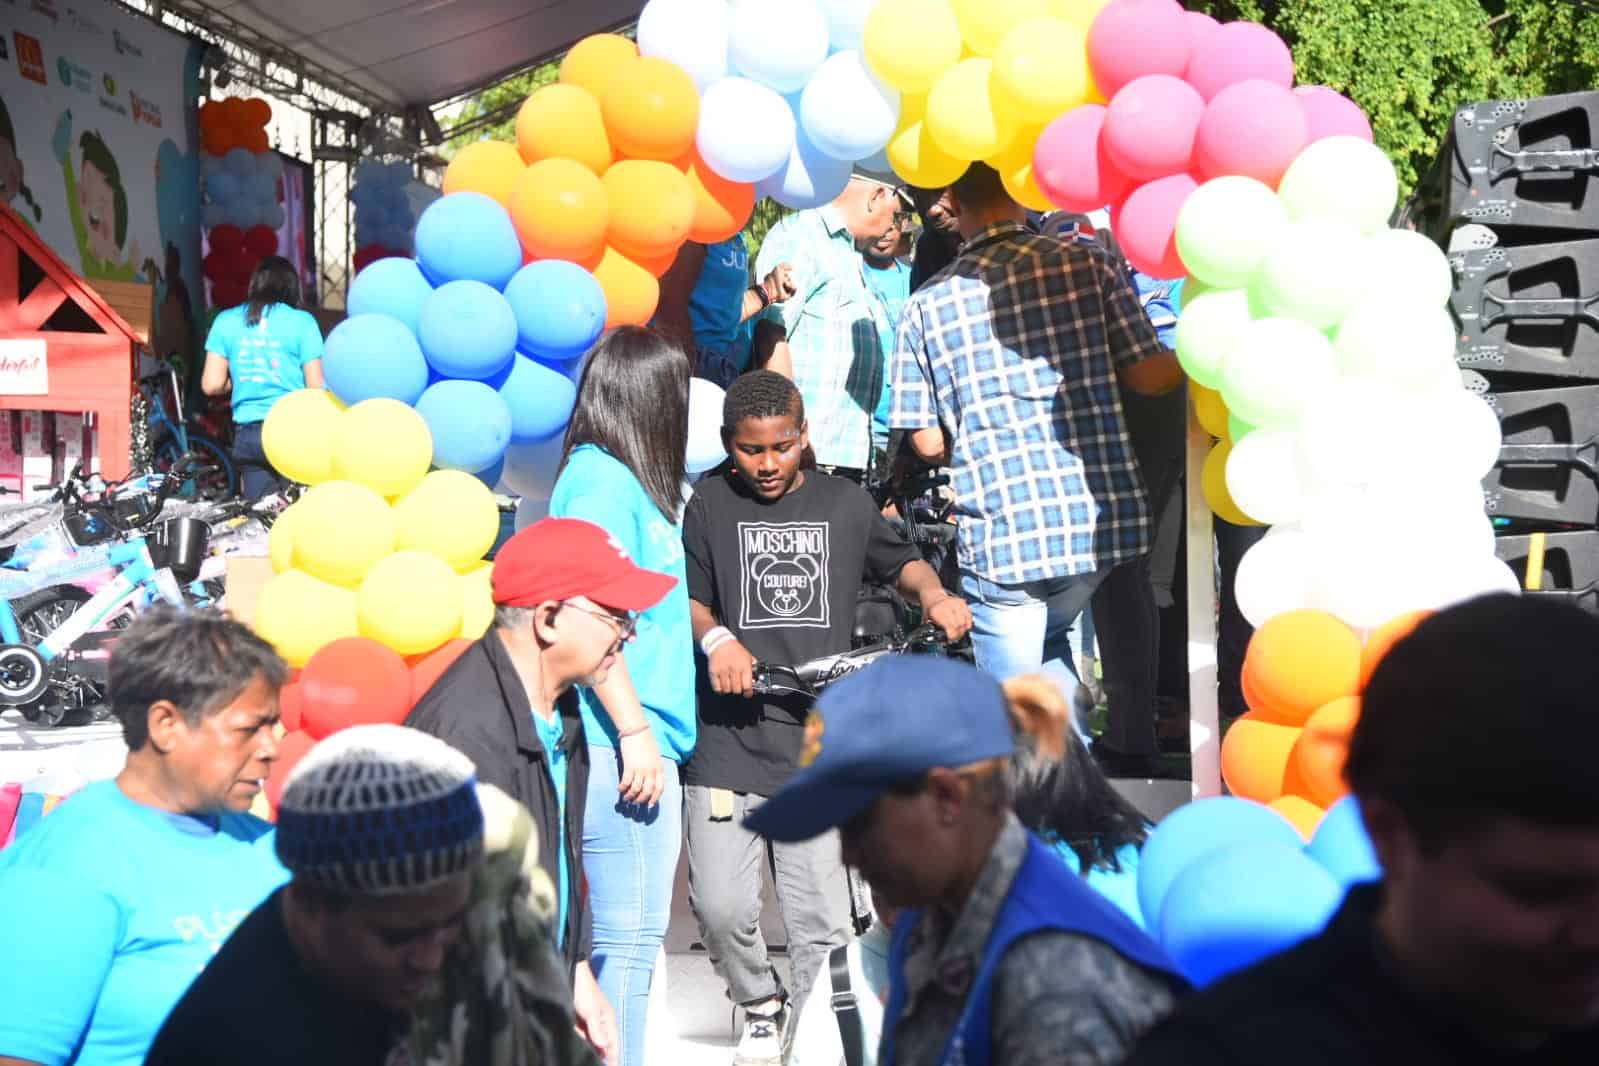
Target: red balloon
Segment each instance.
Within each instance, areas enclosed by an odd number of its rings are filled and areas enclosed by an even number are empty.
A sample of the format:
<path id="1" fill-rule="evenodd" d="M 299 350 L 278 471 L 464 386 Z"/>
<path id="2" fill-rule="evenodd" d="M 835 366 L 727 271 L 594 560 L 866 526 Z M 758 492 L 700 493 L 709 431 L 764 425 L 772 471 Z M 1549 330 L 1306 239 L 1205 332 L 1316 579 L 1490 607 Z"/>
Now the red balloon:
<path id="1" fill-rule="evenodd" d="M 245 247 L 245 233 L 238 227 L 231 224 L 224 224 L 211 229 L 208 234 L 210 246 L 213 251 L 229 254 Z"/>
<path id="2" fill-rule="evenodd" d="M 1307 144 L 1332 136 L 1354 136 L 1371 143 L 1375 140 L 1369 119 L 1355 102 L 1327 86 L 1300 86 L 1293 90 L 1304 111 L 1307 124 Z"/>
<path id="3" fill-rule="evenodd" d="M 271 106 L 265 99 L 256 97 L 244 100 L 244 112 L 250 122 L 257 126 L 263 127 L 270 123 L 272 112 Z"/>
<path id="4" fill-rule="evenodd" d="M 437 681 L 474 642 L 458 638 L 447 643 L 423 657 L 411 667 L 411 705 L 415 705 Z"/>
<path id="5" fill-rule="evenodd" d="M 243 235 L 243 247 L 254 256 L 260 258 L 277 254 L 279 249 L 277 233 L 270 227 L 263 225 L 254 226 Z"/>
<path id="6" fill-rule="evenodd" d="M 284 729 L 291 733 L 301 729 L 303 706 L 301 691 L 297 682 L 290 682 L 282 687 L 279 693 L 279 711 L 280 721 Z"/>
<path id="7" fill-rule="evenodd" d="M 254 256 L 247 250 L 241 247 L 239 250 L 225 257 L 227 273 L 226 280 L 236 283 L 247 288 L 253 274 L 258 257 Z"/>
<path id="8" fill-rule="evenodd" d="M 244 303 L 248 295 L 247 285 L 229 281 L 218 281 L 213 283 L 211 291 L 212 297 L 211 301 L 213 306 L 220 309 L 226 309 Z"/>
<path id="9" fill-rule="evenodd" d="M 270 764 L 265 790 L 275 818 L 284 787 L 293 769 L 315 745 L 316 739 L 302 731 L 294 731 L 287 734 L 277 742 L 275 760 Z"/>
<path id="10" fill-rule="evenodd" d="M 401 655 L 369 638 L 353 637 L 336 640 L 316 652 L 304 667 L 301 683 L 304 731 L 319 739 L 344 728 L 363 724 L 402 723 L 411 705 L 411 676 Z"/>
<path id="11" fill-rule="evenodd" d="M 1189 195 L 1198 188 L 1198 184 L 1189 174 L 1178 174 L 1147 183 L 1134 190 L 1114 216 L 1112 227 L 1127 259 L 1136 269 L 1157 279 L 1175 279 L 1184 277 L 1186 272 L 1176 248 L 1175 233 L 1177 216 Z"/>
<path id="12" fill-rule="evenodd" d="M 219 250 L 214 250 L 205 256 L 202 262 L 202 271 L 205 278 L 213 282 L 223 282 L 228 276 L 229 255 Z"/>
<path id="13" fill-rule="evenodd" d="M 241 132 L 239 143 L 253 154 L 264 154 L 270 150 L 270 139 L 265 129 L 253 128 Z"/>

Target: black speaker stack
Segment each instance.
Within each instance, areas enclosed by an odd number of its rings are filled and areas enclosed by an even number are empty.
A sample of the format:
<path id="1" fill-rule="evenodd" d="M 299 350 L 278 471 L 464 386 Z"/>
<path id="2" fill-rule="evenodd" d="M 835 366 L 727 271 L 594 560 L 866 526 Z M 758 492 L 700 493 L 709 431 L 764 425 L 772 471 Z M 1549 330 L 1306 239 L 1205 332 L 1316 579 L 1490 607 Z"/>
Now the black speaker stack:
<path id="1" fill-rule="evenodd" d="M 1539 595 L 1563 597 L 1599 614 L 1599 91 L 1540 98 L 1486 101 L 1459 108 L 1439 161 L 1407 210 L 1410 222 L 1448 248 L 1456 279 L 1451 307 L 1459 325 L 1457 361 L 1469 386 L 1481 391 L 1500 417 L 1504 441 L 1497 466 L 1483 482 L 1487 507 L 1498 532 L 1498 555 Z"/>

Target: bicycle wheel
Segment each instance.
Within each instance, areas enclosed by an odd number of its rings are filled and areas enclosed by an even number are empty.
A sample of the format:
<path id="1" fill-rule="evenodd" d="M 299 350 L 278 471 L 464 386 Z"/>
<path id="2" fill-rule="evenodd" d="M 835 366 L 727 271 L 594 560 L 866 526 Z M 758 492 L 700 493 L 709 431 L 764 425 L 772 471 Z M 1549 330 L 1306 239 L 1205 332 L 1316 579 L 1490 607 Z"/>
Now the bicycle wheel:
<path id="1" fill-rule="evenodd" d="M 214 439 L 191 433 L 189 437 L 190 451 L 196 458 L 176 495 L 186 498 L 200 497 L 210 499 L 220 499 L 237 495 L 239 486 L 237 473 L 227 449 Z M 157 472 L 165 474 L 185 455 L 177 439 L 169 437 L 157 446 L 153 464 Z"/>
<path id="2" fill-rule="evenodd" d="M 44 588 L 14 600 L 11 605 L 25 642 L 36 646 L 68 620 L 91 597 L 86 591 L 74 585 L 61 585 Z"/>

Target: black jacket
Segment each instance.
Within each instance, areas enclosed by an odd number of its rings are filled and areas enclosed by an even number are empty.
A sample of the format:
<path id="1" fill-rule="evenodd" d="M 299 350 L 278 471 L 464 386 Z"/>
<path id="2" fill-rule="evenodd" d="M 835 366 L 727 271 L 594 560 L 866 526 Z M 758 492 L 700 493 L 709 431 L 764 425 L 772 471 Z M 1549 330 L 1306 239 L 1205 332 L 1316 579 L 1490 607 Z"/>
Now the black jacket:
<path id="1" fill-rule="evenodd" d="M 417 703 L 404 724 L 448 742 L 475 762 L 480 781 L 494 785 L 528 808 L 539 830 L 539 862 L 554 884 L 559 885 L 559 853 L 554 842 L 561 841 L 566 849 L 568 914 L 562 942 L 569 965 L 588 959 L 592 938 L 591 916 L 582 881 L 582 837 L 590 764 L 576 693 L 570 689 L 556 701 L 564 725 L 560 747 L 566 754 L 566 825 L 559 825 L 559 802 L 544 749 L 532 723 L 533 712 L 524 687 L 497 632 L 492 629 L 468 649 Z"/>

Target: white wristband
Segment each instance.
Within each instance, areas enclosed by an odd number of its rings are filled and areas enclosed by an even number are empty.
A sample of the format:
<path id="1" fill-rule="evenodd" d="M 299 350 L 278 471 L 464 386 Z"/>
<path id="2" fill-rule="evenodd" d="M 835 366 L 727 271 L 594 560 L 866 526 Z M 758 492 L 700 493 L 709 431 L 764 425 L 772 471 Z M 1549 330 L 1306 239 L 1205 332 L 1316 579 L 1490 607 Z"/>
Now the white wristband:
<path id="1" fill-rule="evenodd" d="M 700 643 L 701 650 L 708 657 L 718 647 L 727 642 L 733 640 L 734 636 L 726 626 L 717 626 L 703 634 Z"/>

